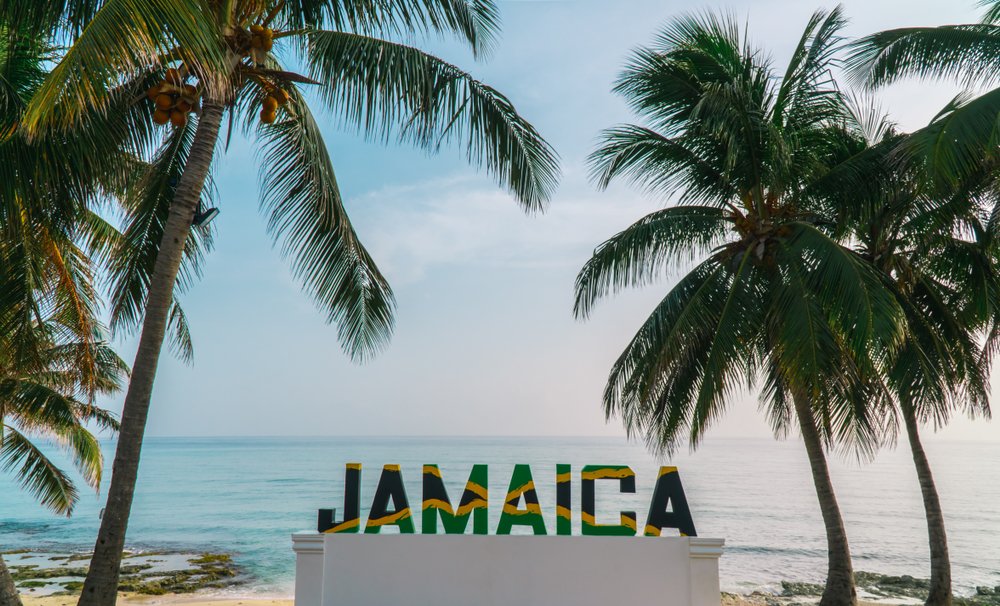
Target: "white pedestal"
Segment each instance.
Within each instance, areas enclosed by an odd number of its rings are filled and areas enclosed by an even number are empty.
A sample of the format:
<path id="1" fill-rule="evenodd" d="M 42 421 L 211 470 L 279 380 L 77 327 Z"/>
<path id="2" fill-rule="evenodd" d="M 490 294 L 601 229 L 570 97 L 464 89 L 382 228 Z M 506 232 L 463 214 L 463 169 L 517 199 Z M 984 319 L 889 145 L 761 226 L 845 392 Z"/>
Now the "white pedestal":
<path id="1" fill-rule="evenodd" d="M 403 603 L 418 606 L 549 606 L 568 603 L 578 606 L 718 606 L 720 602 L 718 564 L 724 542 L 720 539 L 673 537 L 409 535 L 381 535 L 300 533 L 293 535 L 293 547 L 297 555 L 296 606 L 396 606 Z"/>

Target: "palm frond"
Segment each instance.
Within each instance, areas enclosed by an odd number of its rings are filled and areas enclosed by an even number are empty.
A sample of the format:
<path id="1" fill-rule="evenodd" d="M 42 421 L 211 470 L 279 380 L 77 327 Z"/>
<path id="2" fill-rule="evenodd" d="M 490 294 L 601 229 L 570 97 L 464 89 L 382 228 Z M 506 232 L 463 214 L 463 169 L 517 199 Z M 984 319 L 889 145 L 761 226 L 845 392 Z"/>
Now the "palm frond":
<path id="1" fill-rule="evenodd" d="M 100 488 L 103 466 L 103 456 L 100 445 L 96 437 L 85 427 L 80 424 L 64 431 L 58 432 L 56 435 L 65 451 L 69 454 L 75 466 L 88 485 L 96 491 Z"/>
<path id="2" fill-rule="evenodd" d="M 979 5 L 987 9 L 981 20 L 983 23 L 1000 24 L 1000 3 L 996 0 L 980 0 Z"/>
<path id="3" fill-rule="evenodd" d="M 13 472 L 23 488 L 33 495 L 41 504 L 57 513 L 69 516 L 78 498 L 78 493 L 70 478 L 55 465 L 48 457 L 20 432 L 8 425 L 4 425 L 0 437 L 0 469 L 7 472 Z"/>
<path id="4" fill-rule="evenodd" d="M 745 258 L 736 268 L 728 269 L 716 259 L 709 259 L 695 268 L 676 285 L 651 314 L 613 366 L 605 392 L 605 408 L 607 415 L 620 415 L 630 435 L 641 435 L 652 450 L 669 453 L 686 439 L 695 447 L 708 427 L 721 415 L 734 392 L 759 365 L 755 345 L 758 339 L 754 334 L 763 318 L 759 295 L 760 275 Z"/>
<path id="5" fill-rule="evenodd" d="M 343 205 L 330 157 L 318 127 L 299 95 L 294 93 L 295 115 L 289 115 L 276 124 L 260 126 L 261 152 L 260 165 L 267 168 L 261 174 L 262 209 L 268 217 L 268 230 L 282 246 L 282 252 L 291 258 L 293 273 L 327 316 L 328 321 L 337 325 L 339 342 L 354 360 L 363 360 L 378 352 L 388 341 L 393 330 L 395 301 L 388 283 L 358 238 Z"/>
<path id="6" fill-rule="evenodd" d="M 557 155 L 530 123 L 519 115 L 511 102 L 499 92 L 452 65 L 412 47 L 350 33 L 327 31 L 310 32 L 309 60 L 311 77 L 323 82 L 323 96 L 330 108 L 352 126 L 367 134 L 387 139 L 395 133 L 401 140 L 432 152 L 447 142 L 457 141 L 463 146 L 470 162 L 483 168 L 515 196 L 527 211 L 541 211 L 554 190 L 558 176 Z"/>
<path id="7" fill-rule="evenodd" d="M 86 27 L 39 88 L 25 113 L 23 124 L 27 131 L 36 136 L 48 129 L 69 130 L 84 123 L 85 114 L 105 112 L 110 103 L 109 91 L 122 81 L 161 65 L 161 56 L 171 52 L 175 46 L 185 49 L 185 57 L 209 91 L 220 86 L 214 75 L 228 67 L 214 23 L 206 16 L 198 0 L 106 0 L 89 21 Z"/>
<path id="8" fill-rule="evenodd" d="M 852 44 L 846 61 L 853 84 L 875 87 L 886 85 L 906 77 L 914 77 L 957 80 L 968 85 L 996 82 L 1000 69 L 1000 25 L 985 23 L 927 27 L 900 28 L 872 34 Z"/>
<path id="9" fill-rule="evenodd" d="M 499 32 L 500 24 L 499 10 L 494 0 L 364 0 L 360 1 L 330 0 L 289 0 L 279 13 L 278 20 L 294 28 L 334 29 L 375 36 L 403 36 L 414 33 L 453 32 L 467 42 L 475 54 L 483 54 L 490 50 Z"/>
<path id="10" fill-rule="evenodd" d="M 843 107 L 830 69 L 835 66 L 835 58 L 841 49 L 843 40 L 839 33 L 847 23 L 842 5 L 829 12 L 820 10 L 813 14 L 804 32 L 782 79 L 774 102 L 773 119 L 777 125 L 787 128 L 800 129 L 805 125 L 814 125 L 842 116 Z"/>
<path id="11" fill-rule="evenodd" d="M 650 129 L 634 125 L 622 125 L 603 131 L 599 147 L 588 157 L 592 177 L 603 190 L 615 179 L 622 179 L 635 184 L 652 193 L 667 196 L 678 192 L 681 196 L 681 201 L 694 200 L 724 204 L 737 195 L 737 189 L 729 180 L 729 176 L 718 169 L 718 147 L 706 140 L 685 137 L 669 138 Z"/>
<path id="12" fill-rule="evenodd" d="M 632 109 L 671 136 L 694 115 L 707 89 L 737 88 L 748 79 L 753 80 L 765 71 L 765 66 L 748 61 L 756 54 L 745 47 L 738 24 L 733 16 L 719 17 L 711 13 L 678 17 L 668 23 L 660 33 L 652 46 L 641 48 L 634 52 L 615 84 L 613 91 L 625 97 Z"/>
<path id="13" fill-rule="evenodd" d="M 33 0 L 29 2 L 18 0 L 0 0 L 0 23 L 4 23 L 20 32 L 24 32 L 34 37 L 42 37 L 47 34 L 51 34 L 59 28 L 66 27 L 69 35 L 76 35 L 91 21 L 102 4 L 102 0 Z"/>
<path id="14" fill-rule="evenodd" d="M 118 432 L 120 429 L 120 422 L 116 415 L 108 411 L 94 406 L 86 405 L 82 405 L 78 407 L 77 413 L 81 421 L 96 424 L 99 429 L 111 432 Z"/>
<path id="15" fill-rule="evenodd" d="M 911 134 L 901 145 L 900 154 L 907 159 L 916 159 L 925 163 L 933 178 L 940 184 L 951 187 L 978 173 L 983 165 L 993 161 L 995 147 L 1000 138 L 1000 87 L 972 99 L 967 93 L 957 96 L 925 127 Z"/>
<path id="16" fill-rule="evenodd" d="M 792 235 L 783 251 L 787 255 L 789 266 L 800 266 L 809 292 L 828 306 L 825 310 L 829 320 L 846 339 L 846 343 L 856 359 L 863 360 L 885 356 L 897 346 L 902 338 L 904 326 L 902 310 L 880 275 L 867 263 L 855 253 L 836 242 L 813 226 L 805 223 L 794 223 Z"/>
<path id="17" fill-rule="evenodd" d="M 679 206 L 652 213 L 600 245 L 577 276 L 574 314 L 579 318 L 587 318 L 597 300 L 626 287 L 637 287 L 645 285 L 661 275 L 669 265 L 691 260 L 717 246 L 730 226 L 720 209 L 704 206 Z"/>

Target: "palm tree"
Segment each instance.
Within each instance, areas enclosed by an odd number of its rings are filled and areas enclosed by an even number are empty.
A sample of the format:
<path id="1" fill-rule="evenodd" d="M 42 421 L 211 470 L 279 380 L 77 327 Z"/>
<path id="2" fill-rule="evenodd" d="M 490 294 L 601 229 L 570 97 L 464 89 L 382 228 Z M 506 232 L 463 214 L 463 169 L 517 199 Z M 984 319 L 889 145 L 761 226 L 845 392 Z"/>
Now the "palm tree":
<path id="1" fill-rule="evenodd" d="M 493 0 L 393 0 L 361 3 L 336 0 L 174 0 L 38 1 L 0 1 L 0 15 L 30 30 L 31 24 L 59 22 L 74 41 L 35 96 L 24 120 L 28 133 L 62 132 L 115 115 L 123 119 L 130 137 L 123 143 L 153 166 L 174 166 L 177 181 L 162 180 L 160 192 L 170 200 L 141 241 L 159 243 L 138 266 L 138 279 L 121 290 L 121 325 L 141 324 L 140 341 L 125 402 L 108 501 L 80 604 L 113 604 L 154 377 L 165 334 L 172 317 L 174 289 L 206 183 L 224 119 L 253 133 L 262 151 L 262 203 L 270 231 L 292 260 L 293 272 L 338 329 L 338 338 L 351 357 L 361 361 L 381 349 L 391 333 L 394 310 L 392 291 L 354 231 L 344 209 L 330 157 L 299 85 L 315 86 L 322 102 L 352 128 L 387 141 L 394 136 L 432 152 L 448 141 L 462 144 L 470 161 L 494 176 L 528 212 L 542 210 L 554 187 L 558 169 L 554 152 L 502 94 L 455 66 L 394 40 L 430 32 L 456 33 L 478 56 L 489 50 L 498 28 L 498 12 Z M 151 126 L 171 122 L 164 144 L 156 146 Z M 133 186 L 140 191 L 156 179 L 155 168 Z M 308 72 L 305 76 L 285 68 L 301 64 Z M 113 271 L 128 275 L 126 261 Z"/>
<path id="2" fill-rule="evenodd" d="M 686 438 L 694 448 L 742 388 L 761 386 L 761 401 L 777 433 L 785 433 L 796 420 L 807 451 L 828 541 L 828 571 L 822 606 L 857 603 L 849 545 L 823 450 L 837 440 L 868 450 L 880 444 L 886 427 L 863 403 L 881 360 L 900 338 L 901 309 L 875 271 L 861 257 L 837 241 L 843 213 L 831 183 L 865 146 L 830 72 L 844 18 L 838 10 L 814 13 L 782 78 L 777 77 L 765 54 L 744 41 L 735 19 L 708 15 L 676 19 L 662 30 L 654 46 L 637 50 L 614 88 L 650 126 L 626 125 L 606 130 L 591 160 L 598 185 L 603 188 L 620 177 L 658 195 L 676 195 L 678 202 L 645 217 L 599 246 L 577 277 L 575 315 L 587 318 L 597 300 L 624 288 L 645 285 L 670 268 L 694 260 L 696 264 L 661 301 L 614 364 L 603 396 L 607 416 L 620 416 L 630 436 L 641 436 L 653 450 L 670 453 Z"/>
<path id="3" fill-rule="evenodd" d="M 870 35 L 853 44 L 848 64 L 852 78 L 858 83 L 870 87 L 880 87 L 907 77 L 954 80 L 968 87 L 989 86 L 995 82 L 995 75 L 1000 64 L 1000 0 L 981 0 L 987 10 L 980 23 L 893 29 Z M 994 88 L 977 97 L 967 93 L 960 94 L 945 107 L 928 126 L 910 137 L 907 142 L 908 147 L 925 158 L 937 181 L 956 186 L 962 178 L 976 174 L 984 157 L 995 158 L 995 151 L 1000 141 L 1000 88 Z"/>
<path id="4" fill-rule="evenodd" d="M 989 350 L 996 348 L 996 319 L 1000 280 L 995 253 L 997 226 L 995 179 L 988 172 L 964 180 L 962 188 L 945 193 L 927 182 L 928 167 L 922 162 L 902 162 L 896 153 L 905 138 L 886 131 L 884 137 L 870 148 L 868 166 L 875 169 L 864 175 L 874 196 L 868 198 L 853 222 L 853 241 L 860 255 L 884 274 L 906 316 L 906 336 L 886 367 L 882 402 L 872 402 L 897 409 L 902 418 L 921 489 L 927 522 L 931 569 L 928 606 L 949 606 L 953 601 L 950 563 L 944 517 L 927 456 L 920 441 L 919 426 L 932 420 L 937 427 L 946 423 L 954 411 L 965 408 L 971 415 L 989 416 Z M 866 201 L 866 197 L 854 195 L 852 200 Z"/>
<path id="5" fill-rule="evenodd" d="M 33 341 L 51 343 L 43 352 L 44 363 L 39 366 L 37 359 L 24 360 L 17 357 L 18 345 L 4 336 L 0 336 L 0 455 L 0 469 L 14 474 L 24 488 L 37 498 L 42 505 L 58 514 L 69 516 L 80 495 L 70 477 L 55 464 L 35 438 L 40 437 L 58 445 L 67 453 L 87 484 L 97 491 L 101 481 L 103 458 L 98 441 L 88 428 L 89 423 L 104 429 L 117 430 L 118 422 L 110 413 L 93 405 L 88 399 L 95 393 L 110 393 L 119 389 L 125 373 L 124 363 L 104 343 L 56 342 L 53 337 L 65 332 L 66 327 L 54 320 L 33 328 L 39 333 Z M 13 579 L 0 555 L 0 604 L 6 606 L 21 605 Z M 91 368 L 83 369 L 79 366 L 82 350 L 88 350 L 87 356 L 93 360 Z"/>
<path id="6" fill-rule="evenodd" d="M 122 158 L 110 152 L 98 161 L 81 162 L 79 153 L 93 150 L 82 132 L 72 137 L 25 139 L 17 130 L 27 101 L 45 77 L 45 65 L 52 57 L 52 48 L 41 39 L 23 34 L 0 23 L 0 226 L 0 469 L 12 473 L 44 506 L 59 514 L 70 515 L 79 493 L 69 476 L 56 466 L 35 438 L 41 437 L 65 449 L 88 485 L 99 488 L 103 462 L 98 442 L 88 427 L 116 430 L 119 424 L 111 414 L 93 405 L 94 397 L 119 390 L 126 372 L 125 365 L 103 341 L 103 329 L 97 321 L 97 302 L 92 283 L 92 261 L 86 249 L 102 240 L 100 232 L 89 227 L 94 218 L 82 203 L 97 193 L 107 165 Z M 11 576 L 0 556 L 0 604 L 21 604 Z"/>

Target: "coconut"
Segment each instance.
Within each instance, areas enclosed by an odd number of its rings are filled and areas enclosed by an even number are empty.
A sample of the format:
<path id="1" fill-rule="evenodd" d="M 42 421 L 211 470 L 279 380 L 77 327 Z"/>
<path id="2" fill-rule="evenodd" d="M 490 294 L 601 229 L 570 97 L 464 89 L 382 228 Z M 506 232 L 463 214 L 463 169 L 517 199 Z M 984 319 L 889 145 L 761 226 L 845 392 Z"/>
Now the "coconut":
<path id="1" fill-rule="evenodd" d="M 260 112 L 260 119 L 262 123 L 268 124 L 272 124 L 276 119 L 276 112 L 269 112 L 265 109 Z"/>
<path id="2" fill-rule="evenodd" d="M 258 24 L 251 24 L 249 30 L 250 28 L 251 33 L 257 34 L 261 34 L 265 31 L 264 27 Z"/>
<path id="3" fill-rule="evenodd" d="M 283 106 L 289 101 L 290 97 L 287 91 L 283 89 L 277 88 L 271 95 L 277 100 L 278 104 Z"/>
<path id="4" fill-rule="evenodd" d="M 155 124 L 162 125 L 166 124 L 170 119 L 170 113 L 164 110 L 158 109 L 153 112 L 152 118 Z"/>
<path id="5" fill-rule="evenodd" d="M 147 96 L 150 101 L 155 101 L 155 100 L 161 89 L 162 82 L 149 88 L 147 92 Z"/>
<path id="6" fill-rule="evenodd" d="M 160 109 L 166 110 L 172 107 L 176 103 L 172 95 L 166 94 L 161 93 L 156 97 L 155 102 L 157 108 Z"/>
<path id="7" fill-rule="evenodd" d="M 192 108 L 192 104 L 185 100 L 186 99 L 182 99 L 177 102 L 176 106 L 176 110 L 185 113 L 190 112 Z"/>
<path id="8" fill-rule="evenodd" d="M 183 94 L 188 97 L 192 98 L 196 98 L 198 95 L 198 91 L 196 87 L 192 85 L 188 84 L 183 86 Z"/>
<path id="9" fill-rule="evenodd" d="M 263 100 L 263 108 L 266 112 L 271 113 L 275 113 L 280 102 L 274 96 L 268 95 Z"/>
<path id="10" fill-rule="evenodd" d="M 177 127 L 181 127 L 185 125 L 187 121 L 187 114 L 181 111 L 174 110 L 170 115 L 170 121 L 173 125 Z"/>

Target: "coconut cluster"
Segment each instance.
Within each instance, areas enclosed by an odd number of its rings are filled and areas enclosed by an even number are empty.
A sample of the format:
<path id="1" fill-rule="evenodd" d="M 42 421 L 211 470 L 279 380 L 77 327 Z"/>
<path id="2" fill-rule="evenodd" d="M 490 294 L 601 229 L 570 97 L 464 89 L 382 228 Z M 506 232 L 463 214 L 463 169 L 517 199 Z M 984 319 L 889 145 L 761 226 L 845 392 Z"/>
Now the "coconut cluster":
<path id="1" fill-rule="evenodd" d="M 168 121 L 175 126 L 180 127 L 187 123 L 188 115 L 191 111 L 198 111 L 200 104 L 200 93 L 194 85 L 184 84 L 184 77 L 178 69 L 171 68 L 166 71 L 165 78 L 159 83 L 150 88 L 147 93 L 147 97 L 154 103 L 153 122 L 159 125 L 165 125 Z"/>
<path id="2" fill-rule="evenodd" d="M 264 52 L 270 52 L 273 47 L 274 33 L 272 29 L 258 24 L 252 24 L 250 27 L 251 38 L 250 43 L 252 49 L 257 49 Z"/>
<path id="3" fill-rule="evenodd" d="M 274 41 L 274 31 L 265 25 L 257 24 L 250 24 L 249 29 L 249 46 L 243 46 L 243 55 L 249 57 L 256 66 L 264 64 L 266 60 L 266 54 L 272 50 Z M 262 102 L 262 108 L 259 116 L 262 123 L 271 124 L 276 120 L 278 107 L 286 105 L 290 98 L 288 92 L 264 80 L 261 84 L 267 93 Z"/>
<path id="4" fill-rule="evenodd" d="M 288 93 L 284 90 L 276 87 L 264 98 L 262 104 L 262 109 L 260 113 L 260 121 L 266 124 L 272 124 L 276 119 L 277 111 L 278 107 L 287 104 L 290 98 Z"/>

